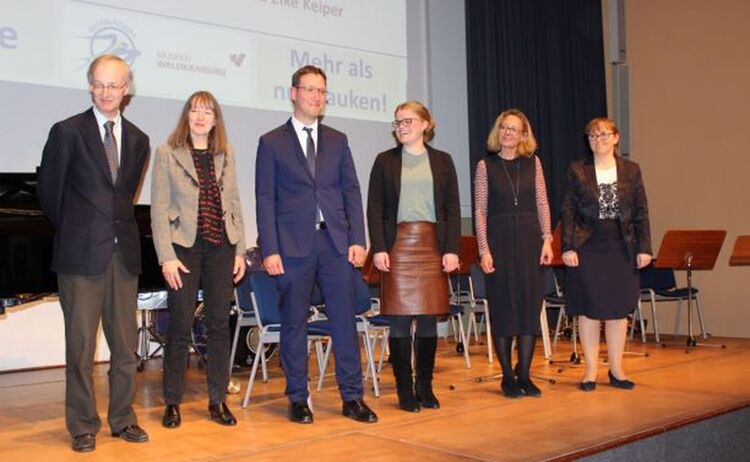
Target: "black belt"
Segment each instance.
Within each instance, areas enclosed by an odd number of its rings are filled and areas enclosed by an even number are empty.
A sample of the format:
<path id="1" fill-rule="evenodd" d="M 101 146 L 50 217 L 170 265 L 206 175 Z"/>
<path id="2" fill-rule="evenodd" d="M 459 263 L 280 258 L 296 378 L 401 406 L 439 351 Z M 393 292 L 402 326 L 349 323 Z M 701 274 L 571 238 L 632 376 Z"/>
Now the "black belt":
<path id="1" fill-rule="evenodd" d="M 327 228 L 326 222 L 325 221 L 321 221 L 321 222 L 316 223 L 316 230 L 326 230 Z"/>

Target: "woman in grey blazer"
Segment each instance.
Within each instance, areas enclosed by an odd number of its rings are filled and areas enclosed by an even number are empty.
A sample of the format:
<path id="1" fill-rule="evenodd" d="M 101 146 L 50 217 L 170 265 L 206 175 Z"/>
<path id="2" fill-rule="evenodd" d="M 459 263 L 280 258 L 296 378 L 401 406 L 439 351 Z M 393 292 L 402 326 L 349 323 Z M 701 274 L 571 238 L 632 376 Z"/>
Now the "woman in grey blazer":
<path id="1" fill-rule="evenodd" d="M 163 393 L 166 406 L 162 423 L 167 428 L 177 428 L 181 422 L 179 407 L 185 386 L 184 378 L 198 289 L 203 289 L 208 345 L 207 377 L 209 393 L 209 411 L 211 419 L 222 425 L 236 425 L 236 420 L 224 402 L 229 378 L 229 316 L 234 284 L 243 277 L 245 269 L 245 253 L 244 228 L 237 184 L 234 152 L 228 143 L 221 108 L 211 92 L 199 91 L 190 96 L 184 106 L 176 127 L 165 143 L 157 148 L 152 174 L 151 219 L 154 245 L 168 289 L 169 328 L 163 368 Z"/>

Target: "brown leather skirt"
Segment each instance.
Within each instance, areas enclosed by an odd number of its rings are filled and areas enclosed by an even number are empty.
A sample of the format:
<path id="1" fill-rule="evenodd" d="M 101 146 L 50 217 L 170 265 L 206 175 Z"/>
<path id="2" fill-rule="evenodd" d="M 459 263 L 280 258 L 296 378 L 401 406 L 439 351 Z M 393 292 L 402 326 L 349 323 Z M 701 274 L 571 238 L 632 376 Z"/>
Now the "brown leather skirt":
<path id="1" fill-rule="evenodd" d="M 442 270 L 442 256 L 439 252 L 435 224 L 428 222 L 403 222 L 398 224 L 395 242 L 389 253 L 390 271 L 381 273 L 381 313 L 387 315 L 441 315 L 449 313 L 449 297 L 447 276 Z"/>

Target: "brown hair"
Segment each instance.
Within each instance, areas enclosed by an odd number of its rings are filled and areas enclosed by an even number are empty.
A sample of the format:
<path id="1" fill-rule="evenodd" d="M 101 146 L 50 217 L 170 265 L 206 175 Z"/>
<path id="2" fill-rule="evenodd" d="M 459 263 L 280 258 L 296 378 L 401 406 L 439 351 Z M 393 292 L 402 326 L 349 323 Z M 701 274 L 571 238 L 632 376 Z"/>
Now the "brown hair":
<path id="1" fill-rule="evenodd" d="M 129 85 L 133 83 L 133 76 L 132 71 L 126 61 L 120 57 L 116 55 L 112 54 L 102 54 L 91 61 L 87 73 L 87 79 L 89 84 L 93 84 L 93 75 L 95 70 L 98 65 L 104 62 L 109 61 L 114 61 L 120 63 L 126 71 L 127 82 Z"/>
<path id="2" fill-rule="evenodd" d="M 319 75 L 323 78 L 325 83 L 327 84 L 327 77 L 324 71 L 320 68 L 316 66 L 310 65 L 306 65 L 296 70 L 292 76 L 291 82 L 293 87 L 298 87 L 300 80 L 303 75 L 310 74 L 314 74 Z"/>
<path id="3" fill-rule="evenodd" d="M 424 141 L 427 142 L 431 141 L 434 137 L 434 135 L 436 124 L 433 119 L 429 110 L 421 103 L 415 100 L 411 100 L 400 104 L 395 108 L 394 115 L 400 110 L 409 110 L 413 112 L 421 119 L 428 122 L 428 127 L 424 130 L 423 135 Z"/>
<path id="4" fill-rule="evenodd" d="M 597 128 L 602 127 L 611 132 L 619 137 L 620 133 L 614 121 L 606 117 L 596 117 L 589 122 L 586 126 L 584 131 L 587 135 L 591 134 L 595 132 Z M 614 146 L 614 152 L 616 155 L 620 155 L 619 146 L 619 140 Z"/>
<path id="5" fill-rule="evenodd" d="M 516 116 L 522 121 L 524 138 L 519 144 L 517 150 L 520 155 L 530 156 L 534 154 L 537 148 L 537 143 L 532 128 L 528 119 L 524 113 L 518 109 L 513 108 L 501 112 L 496 119 L 487 139 L 487 149 L 493 152 L 497 152 L 501 150 L 500 137 L 500 127 L 507 116 Z"/>
<path id="6" fill-rule="evenodd" d="M 228 142 L 225 125 L 220 105 L 214 96 L 209 91 L 197 91 L 190 96 L 185 103 L 175 128 L 168 138 L 167 143 L 172 149 L 183 148 L 192 148 L 192 143 L 189 125 L 189 113 L 193 106 L 202 105 L 211 109 L 214 113 L 214 118 L 215 124 L 209 133 L 208 146 L 208 151 L 215 155 L 226 152 Z"/>

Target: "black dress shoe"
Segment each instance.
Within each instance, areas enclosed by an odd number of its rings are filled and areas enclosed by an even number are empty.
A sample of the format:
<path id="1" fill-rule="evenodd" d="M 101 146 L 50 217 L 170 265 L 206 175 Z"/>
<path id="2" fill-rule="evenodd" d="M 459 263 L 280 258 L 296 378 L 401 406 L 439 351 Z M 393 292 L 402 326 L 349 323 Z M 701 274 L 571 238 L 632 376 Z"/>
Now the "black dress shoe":
<path id="1" fill-rule="evenodd" d="M 587 392 L 593 391 L 596 389 L 597 385 L 596 381 L 584 381 L 579 384 L 580 391 L 581 390 Z"/>
<path id="2" fill-rule="evenodd" d="M 618 379 L 614 376 L 611 371 L 608 372 L 610 384 L 613 387 L 627 390 L 631 390 L 635 387 L 635 383 L 627 379 L 623 380 Z"/>
<path id="3" fill-rule="evenodd" d="M 520 398 L 523 394 L 523 393 L 515 377 L 510 376 L 510 377 L 503 376 L 501 383 L 501 389 L 503 394 L 508 398 Z"/>
<path id="4" fill-rule="evenodd" d="M 306 402 L 290 402 L 288 412 L 288 416 L 290 421 L 298 423 L 307 424 L 313 423 L 313 414 L 311 410 Z"/>
<path id="5" fill-rule="evenodd" d="M 140 443 L 147 442 L 149 439 L 148 435 L 142 428 L 135 424 L 132 424 L 119 431 L 113 432 L 111 436 L 121 438 L 128 442 L 136 443 Z"/>
<path id="6" fill-rule="evenodd" d="M 343 415 L 359 422 L 370 423 L 374 423 L 378 421 L 378 417 L 365 403 L 361 398 L 357 400 L 349 401 L 344 401 L 343 404 L 342 411 Z"/>
<path id="7" fill-rule="evenodd" d="M 210 414 L 211 420 L 225 426 L 233 426 L 237 424 L 236 419 L 230 411 L 227 406 L 224 402 L 219 404 L 209 405 L 208 408 Z"/>
<path id="8" fill-rule="evenodd" d="M 519 379 L 518 384 L 522 392 L 525 396 L 534 397 L 541 397 L 542 391 L 529 379 Z"/>
<path id="9" fill-rule="evenodd" d="M 178 405 L 166 405 L 164 413 L 162 420 L 162 425 L 166 428 L 172 429 L 180 426 L 181 422 L 181 417 L 179 407 Z"/>
<path id="10" fill-rule="evenodd" d="M 80 435 L 74 436 L 72 442 L 72 450 L 78 452 L 90 452 L 95 450 L 95 435 L 91 433 L 85 433 Z"/>

